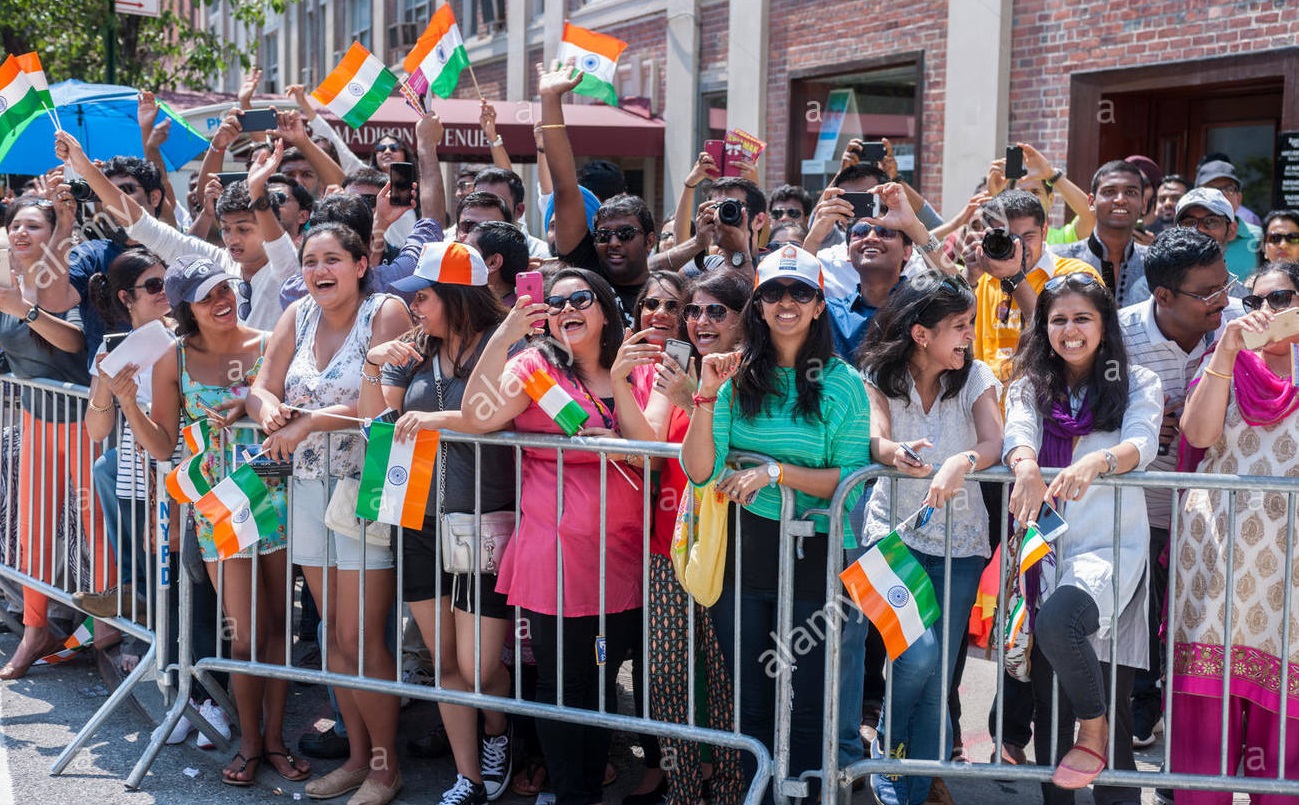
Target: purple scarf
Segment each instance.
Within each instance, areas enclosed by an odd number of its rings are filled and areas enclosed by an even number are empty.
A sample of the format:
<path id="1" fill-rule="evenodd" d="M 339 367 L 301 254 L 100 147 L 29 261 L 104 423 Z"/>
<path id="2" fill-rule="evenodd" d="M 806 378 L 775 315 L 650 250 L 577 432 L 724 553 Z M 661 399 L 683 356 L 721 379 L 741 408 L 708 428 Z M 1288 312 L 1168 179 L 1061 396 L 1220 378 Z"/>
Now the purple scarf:
<path id="1" fill-rule="evenodd" d="M 1077 417 L 1073 415 L 1067 399 L 1057 400 L 1052 406 L 1049 416 L 1044 419 L 1042 444 L 1036 460 L 1040 467 L 1064 468 L 1072 464 L 1075 439 L 1090 434 L 1093 429 L 1094 421 L 1091 394 L 1089 390 Z"/>

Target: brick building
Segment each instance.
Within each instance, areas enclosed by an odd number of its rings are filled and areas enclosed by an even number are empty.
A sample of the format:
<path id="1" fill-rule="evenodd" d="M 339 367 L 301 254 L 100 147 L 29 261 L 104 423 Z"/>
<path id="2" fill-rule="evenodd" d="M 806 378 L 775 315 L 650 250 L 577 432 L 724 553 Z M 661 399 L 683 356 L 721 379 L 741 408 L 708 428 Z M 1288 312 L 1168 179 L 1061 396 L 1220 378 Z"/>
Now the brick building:
<path id="1" fill-rule="evenodd" d="M 968 197 L 989 163 L 1013 140 L 1031 141 L 1084 185 L 1095 166 L 1107 159 L 1144 152 L 1169 171 L 1190 172 L 1206 151 L 1225 151 L 1235 159 L 1246 181 L 1247 204 L 1259 210 L 1271 207 L 1273 153 L 1278 132 L 1299 129 L 1299 19 L 1286 12 L 1284 0 L 1222 0 L 1201 8 L 1164 0 L 1117 4 L 1083 0 L 919 0 L 904 4 L 849 0 L 831 4 L 799 0 L 453 0 L 483 94 L 503 102 L 535 98 L 535 63 L 553 54 L 565 19 L 628 41 L 618 76 L 623 97 L 640 96 L 665 121 L 663 158 L 620 158 L 657 210 L 669 208 L 703 141 L 733 126 L 769 142 L 762 166 L 768 185 L 789 181 L 819 188 L 833 170 L 832 157 L 851 135 L 891 138 L 905 174 L 942 210 L 954 213 Z M 292 81 L 315 84 L 353 39 L 359 39 L 392 65 L 398 65 L 431 15 L 436 0 L 301 0 L 256 32 L 271 92 Z M 457 94 L 475 98 L 473 86 L 466 80 Z M 228 75 L 223 88 L 232 90 L 239 77 Z"/>

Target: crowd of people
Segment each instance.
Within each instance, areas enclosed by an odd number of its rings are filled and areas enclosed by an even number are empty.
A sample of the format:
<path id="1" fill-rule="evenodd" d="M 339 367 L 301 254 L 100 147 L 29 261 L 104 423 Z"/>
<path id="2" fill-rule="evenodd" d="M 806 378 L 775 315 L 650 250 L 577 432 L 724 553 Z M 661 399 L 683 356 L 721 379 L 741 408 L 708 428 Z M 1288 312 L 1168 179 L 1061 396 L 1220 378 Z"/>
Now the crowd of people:
<path id="1" fill-rule="evenodd" d="M 1299 766 L 1299 699 L 1280 685 L 1296 678 L 1299 622 L 1283 609 L 1292 576 L 1286 495 L 1124 488 L 1119 494 L 1094 482 L 1140 469 L 1287 477 L 1299 473 L 1298 328 L 1285 329 L 1299 292 L 1299 212 L 1243 207 L 1242 183 L 1226 154 L 1207 154 L 1192 177 L 1168 173 L 1144 155 L 1107 161 L 1089 177 L 1073 177 L 1023 142 L 1025 176 L 1010 177 L 997 159 L 966 205 L 946 218 L 901 178 L 890 145 L 879 163 L 862 160 L 863 141 L 846 145 L 840 170 L 819 196 L 789 183 L 765 192 L 756 164 L 740 160 L 740 176 L 724 177 L 705 151 L 680 188 L 673 216 L 660 223 L 611 162 L 577 160 L 563 122 L 565 95 L 582 80 L 571 63 L 540 71 L 539 187 L 530 192 L 483 102 L 483 133 L 493 142 L 491 166 L 466 164 L 445 188 L 438 149 L 443 126 L 434 112 L 415 126 L 415 142 L 384 136 L 368 163 L 354 156 L 296 86 L 271 133 L 244 134 L 240 123 L 257 76 L 250 77 L 190 182 L 190 194 L 176 199 L 158 153 L 153 97 L 139 101 L 147 156 L 91 161 L 71 134 L 50 143 L 62 165 L 4 199 L 10 276 L 0 277 L 0 345 L 11 374 L 90 386 L 84 406 L 27 388 L 7 461 L 20 461 L 12 563 L 35 580 L 60 584 L 60 540 L 85 542 L 94 568 L 73 602 L 92 616 L 143 614 L 151 548 L 152 462 L 188 456 L 181 429 L 206 420 L 220 449 L 207 452 L 197 471 L 212 484 L 256 452 L 273 466 L 267 477 L 278 528 L 221 562 L 212 525 L 200 514 L 186 521 L 205 570 L 228 618 L 229 656 L 280 664 L 287 643 L 321 641 L 329 671 L 392 680 L 420 643 L 433 648 L 446 689 L 510 697 L 515 683 L 502 656 L 520 650 L 536 701 L 597 710 L 617 702 L 616 676 L 601 667 L 629 661 L 648 714 L 675 723 L 739 730 L 772 748 L 777 678 L 766 671 L 777 633 L 781 519 L 825 508 L 849 475 L 873 463 L 895 469 L 902 479 L 854 489 L 845 499 L 843 545 L 815 516 L 791 581 L 795 620 L 811 620 L 838 592 L 826 587 L 826 561 L 856 562 L 873 543 L 928 506 L 940 513 L 899 530 L 948 608 L 893 664 L 887 686 L 882 638 L 862 617 L 845 622 L 838 703 L 841 765 L 864 757 L 965 761 L 958 688 L 967 655 L 967 620 L 993 555 L 1049 506 L 1069 525 L 1021 584 L 1033 640 L 1027 681 L 1007 674 L 990 720 L 1002 763 L 1054 766 L 1047 803 L 1071 803 L 1105 768 L 1135 769 L 1134 754 L 1162 729 L 1163 688 L 1172 685 L 1171 771 L 1294 777 Z M 248 786 L 262 767 L 350 805 L 382 805 L 401 791 L 396 696 L 332 688 L 336 725 L 303 738 L 296 754 L 343 761 L 325 775 L 295 754 L 284 737 L 285 681 L 235 673 L 238 747 L 222 781 Z M 442 703 L 440 726 L 409 747 L 409 755 L 451 754 L 458 774 L 442 805 L 553 791 L 558 805 L 597 805 L 612 774 L 609 729 Z M 680 460 L 443 443 L 420 529 L 325 526 L 334 496 L 359 473 L 365 450 L 356 420 L 391 419 L 400 441 L 426 430 L 573 434 L 526 388 L 541 375 L 567 395 L 586 421 L 576 435 L 680 445 Z M 632 805 L 738 804 L 757 759 L 733 749 L 641 735 L 646 771 L 625 801 Z M 707 486 L 739 509 L 718 562 L 719 597 L 704 607 L 683 589 L 671 557 L 680 501 Z M 826 647 L 802 653 L 792 672 L 791 775 L 820 768 Z M 24 637 L 0 678 L 21 678 L 56 645 L 47 598 L 34 588 L 6 591 Z M 450 569 L 438 544 L 445 530 L 481 527 L 509 540 L 490 568 Z M 177 339 L 149 366 L 129 362 L 114 374 L 99 370 L 120 335 L 162 323 Z M 870 793 L 883 805 L 954 801 L 941 778 L 870 775 Z M 303 621 L 289 636 L 280 627 L 292 605 L 284 580 L 301 574 Z M 86 528 L 70 538 L 59 517 L 74 485 Z M 1006 496 L 968 473 L 1005 466 L 1015 481 Z M 1141 801 L 1139 789 L 1094 786 L 1103 805 Z M 399 639 L 389 622 L 399 588 L 414 627 Z M 389 179 L 393 163 L 414 165 L 416 183 L 407 196 Z M 1178 804 L 1230 803 L 1231 795 L 1179 790 Z M 744 450 L 771 460 L 736 470 L 726 460 Z M 544 209 L 542 238 L 527 233 L 524 212 Z M 73 196 L 73 175 L 98 201 L 87 211 Z M 227 733 L 227 713 L 204 701 L 202 713 Z M 216 176 L 230 158 L 244 159 L 244 178 Z M 878 200 L 874 215 L 861 215 L 853 193 Z M 113 643 L 113 629 L 96 631 L 96 644 Z"/>

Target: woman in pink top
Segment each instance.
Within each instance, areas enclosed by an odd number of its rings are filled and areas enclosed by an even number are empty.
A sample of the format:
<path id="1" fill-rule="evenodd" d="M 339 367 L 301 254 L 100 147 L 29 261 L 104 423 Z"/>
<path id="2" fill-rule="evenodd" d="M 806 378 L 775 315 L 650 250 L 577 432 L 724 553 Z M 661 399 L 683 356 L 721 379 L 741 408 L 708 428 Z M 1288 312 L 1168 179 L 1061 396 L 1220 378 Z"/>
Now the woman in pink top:
<path id="1" fill-rule="evenodd" d="M 502 559 L 497 587 L 513 606 L 521 606 L 538 667 L 538 700 L 552 704 L 561 685 L 565 706 L 597 709 L 601 676 L 597 653 L 605 657 L 606 708 L 616 707 L 616 669 L 641 640 L 643 481 L 637 468 L 605 466 L 603 488 L 598 454 L 570 450 L 563 455 L 562 514 L 556 498 L 560 465 L 554 450 L 524 449 L 518 530 Z M 535 303 L 524 294 L 488 344 L 470 379 L 462 407 L 467 426 L 485 432 L 512 426 L 519 432 L 563 433 L 555 421 L 524 392 L 524 382 L 539 372 L 551 377 L 589 416 L 579 436 L 617 437 L 626 417 L 640 418 L 655 376 L 649 360 L 627 370 L 621 320 L 612 288 L 599 276 L 585 269 L 565 268 L 548 277 L 545 303 Z M 607 730 L 559 722 L 538 721 L 537 726 L 558 805 L 595 805 L 602 801 L 602 783 L 611 737 Z M 530 346 L 507 361 L 509 347 L 535 332 Z M 563 595 L 558 597 L 557 554 L 562 552 Z M 564 677 L 557 678 L 559 652 L 563 651 Z M 563 617 L 563 647 L 558 644 L 559 617 Z M 544 323 L 545 330 L 534 331 L 532 322 Z M 613 580 L 604 586 L 601 608 L 601 579 Z M 601 552 L 601 516 L 605 527 Z"/>

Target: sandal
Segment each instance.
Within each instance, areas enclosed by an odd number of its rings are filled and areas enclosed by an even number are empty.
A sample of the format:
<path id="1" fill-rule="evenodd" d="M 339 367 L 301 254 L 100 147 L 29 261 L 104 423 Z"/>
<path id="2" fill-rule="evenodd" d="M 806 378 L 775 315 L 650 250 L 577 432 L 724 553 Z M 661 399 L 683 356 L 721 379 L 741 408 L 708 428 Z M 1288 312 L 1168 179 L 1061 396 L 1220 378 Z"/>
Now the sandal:
<path id="1" fill-rule="evenodd" d="M 236 787 L 249 787 L 253 785 L 257 771 L 256 767 L 251 775 L 246 779 L 241 778 L 250 763 L 259 763 L 263 757 L 256 755 L 249 759 L 238 752 L 228 766 L 222 770 L 222 780 L 225 784 Z M 230 768 L 235 762 L 241 760 L 243 761 L 237 770 L 231 772 Z"/>
<path id="2" fill-rule="evenodd" d="M 543 761 L 537 757 L 529 760 L 523 768 L 513 776 L 510 787 L 511 791 L 518 796 L 525 797 L 534 797 L 542 792 L 548 780 L 548 774 Z"/>
<path id="3" fill-rule="evenodd" d="M 1091 784 L 1106 767 L 1108 762 L 1106 756 L 1080 744 L 1075 744 L 1058 765 L 1052 777 L 1053 784 L 1060 788 L 1071 790 L 1075 790 L 1084 788 Z M 1079 752 L 1094 758 L 1098 763 L 1085 767 L 1070 765 L 1066 762 L 1073 752 Z"/>
<path id="4" fill-rule="evenodd" d="M 281 777 L 290 782 L 296 782 L 304 780 L 310 777 L 311 770 L 309 764 L 305 764 L 305 768 L 290 754 L 286 752 L 265 752 L 260 758 L 270 764 Z M 282 767 L 273 760 L 275 758 L 284 758 L 293 774 L 286 773 Z"/>

